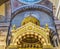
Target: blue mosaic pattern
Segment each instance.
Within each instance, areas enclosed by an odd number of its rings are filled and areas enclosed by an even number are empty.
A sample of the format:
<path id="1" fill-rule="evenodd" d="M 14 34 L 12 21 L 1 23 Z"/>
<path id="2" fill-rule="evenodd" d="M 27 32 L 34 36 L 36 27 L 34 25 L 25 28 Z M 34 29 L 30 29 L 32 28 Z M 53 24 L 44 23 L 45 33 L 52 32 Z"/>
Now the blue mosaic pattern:
<path id="1" fill-rule="evenodd" d="M 17 0 L 20 2 L 27 4 L 32 4 L 37 3 L 43 0 Z"/>

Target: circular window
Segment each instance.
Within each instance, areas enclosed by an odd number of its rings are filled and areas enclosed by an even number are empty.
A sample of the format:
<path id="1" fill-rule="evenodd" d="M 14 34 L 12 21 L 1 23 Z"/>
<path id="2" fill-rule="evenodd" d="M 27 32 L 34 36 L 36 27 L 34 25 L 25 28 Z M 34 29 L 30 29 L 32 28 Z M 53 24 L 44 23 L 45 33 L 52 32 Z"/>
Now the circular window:
<path id="1" fill-rule="evenodd" d="M 23 3 L 26 4 L 33 4 L 43 1 L 41 0 L 18 0 L 18 1 Z"/>

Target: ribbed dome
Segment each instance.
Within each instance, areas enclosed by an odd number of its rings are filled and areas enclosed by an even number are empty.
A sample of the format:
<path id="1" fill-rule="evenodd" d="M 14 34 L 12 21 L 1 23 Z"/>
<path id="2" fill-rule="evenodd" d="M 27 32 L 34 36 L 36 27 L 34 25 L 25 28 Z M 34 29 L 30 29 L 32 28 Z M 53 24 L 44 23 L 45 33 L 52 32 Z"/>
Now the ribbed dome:
<path id="1" fill-rule="evenodd" d="M 23 20 L 21 24 L 21 25 L 25 25 L 27 23 L 31 22 L 37 25 L 40 25 L 40 23 L 38 19 L 31 15 L 30 15 L 25 18 Z"/>

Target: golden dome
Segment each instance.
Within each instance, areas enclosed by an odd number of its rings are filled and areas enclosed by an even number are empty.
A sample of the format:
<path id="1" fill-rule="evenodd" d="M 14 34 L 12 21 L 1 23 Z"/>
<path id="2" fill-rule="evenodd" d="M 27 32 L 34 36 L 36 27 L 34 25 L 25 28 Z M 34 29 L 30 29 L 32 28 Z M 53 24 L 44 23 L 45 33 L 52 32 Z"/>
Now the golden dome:
<path id="1" fill-rule="evenodd" d="M 23 20 L 21 24 L 21 25 L 25 25 L 27 23 L 31 22 L 37 25 L 41 25 L 40 24 L 39 20 L 31 15 L 30 15 L 25 18 Z"/>

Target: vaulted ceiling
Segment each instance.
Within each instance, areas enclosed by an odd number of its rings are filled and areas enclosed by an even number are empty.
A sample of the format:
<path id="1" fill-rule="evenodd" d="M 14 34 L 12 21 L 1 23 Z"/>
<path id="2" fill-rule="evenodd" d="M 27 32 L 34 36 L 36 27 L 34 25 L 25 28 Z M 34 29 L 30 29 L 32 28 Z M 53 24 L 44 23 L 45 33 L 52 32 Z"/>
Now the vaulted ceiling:
<path id="1" fill-rule="evenodd" d="M 9 0 L 0 0 L 0 5 L 1 5 Z"/>
<path id="2" fill-rule="evenodd" d="M 49 0 L 54 4 L 57 4 L 59 0 Z M 0 5 L 6 2 L 7 1 L 9 0 L 0 0 Z M 56 5 L 56 6 L 57 6 L 58 5 Z"/>

